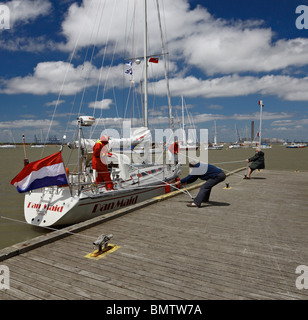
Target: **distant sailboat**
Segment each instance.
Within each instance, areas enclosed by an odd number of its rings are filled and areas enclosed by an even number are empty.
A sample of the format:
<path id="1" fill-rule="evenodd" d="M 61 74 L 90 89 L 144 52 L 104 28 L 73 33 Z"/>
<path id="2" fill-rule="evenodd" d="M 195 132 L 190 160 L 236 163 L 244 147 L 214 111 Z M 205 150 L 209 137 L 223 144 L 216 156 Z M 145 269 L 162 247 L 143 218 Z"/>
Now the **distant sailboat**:
<path id="1" fill-rule="evenodd" d="M 210 150 L 222 150 L 224 146 L 223 144 L 218 144 L 217 141 L 217 135 L 216 124 L 216 120 L 214 120 L 214 131 L 215 129 L 214 136 L 214 142 L 205 147 L 205 149 Z"/>
<path id="2" fill-rule="evenodd" d="M 238 149 L 242 147 L 243 146 L 239 143 L 240 139 L 240 136 L 239 136 L 236 124 L 235 125 L 235 131 L 236 137 L 235 141 L 237 142 L 231 144 L 229 147 L 229 149 Z"/>
<path id="3" fill-rule="evenodd" d="M 267 149 L 271 149 L 273 147 L 271 146 L 266 144 L 262 144 L 262 110 L 264 106 L 263 101 L 261 100 L 259 101 L 260 109 L 260 128 L 258 133 L 257 134 L 258 138 L 259 136 L 259 143 L 254 146 L 253 148 Z"/>
<path id="4" fill-rule="evenodd" d="M 186 140 L 185 125 L 184 107 L 184 99 L 182 95 L 182 131 L 183 139 L 179 143 L 180 150 L 197 150 L 198 148 L 198 146 L 192 141 L 188 141 Z"/>
<path id="5" fill-rule="evenodd" d="M 36 135 L 34 136 L 35 144 L 33 144 L 32 143 L 31 148 L 44 148 L 45 146 L 46 145 L 42 144 L 43 140 L 43 134 L 41 130 L 41 139 L 38 139 Z"/>
<path id="6" fill-rule="evenodd" d="M 8 139 L 13 141 L 13 144 L 9 143 L 9 144 L 0 145 L 0 148 L 5 149 L 12 149 L 16 148 L 16 144 L 13 136 L 11 131 L 7 131 L 9 132 L 9 136 L 10 138 Z"/>
<path id="7" fill-rule="evenodd" d="M 4 145 L 0 145 L 0 148 L 7 149 L 11 149 L 16 148 L 16 145 L 6 144 Z"/>
<path id="8" fill-rule="evenodd" d="M 287 143 L 286 148 L 303 148 L 307 147 L 307 144 L 301 143 L 290 143 L 292 144 L 288 144 Z"/>

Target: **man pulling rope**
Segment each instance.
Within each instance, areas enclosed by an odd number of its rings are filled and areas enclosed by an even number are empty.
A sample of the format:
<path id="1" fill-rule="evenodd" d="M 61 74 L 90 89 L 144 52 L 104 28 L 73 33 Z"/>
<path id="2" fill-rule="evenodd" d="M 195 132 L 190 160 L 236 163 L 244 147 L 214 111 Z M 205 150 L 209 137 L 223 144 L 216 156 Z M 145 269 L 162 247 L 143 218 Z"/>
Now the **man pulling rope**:
<path id="1" fill-rule="evenodd" d="M 200 208 L 203 201 L 204 202 L 208 202 L 210 197 L 212 187 L 225 180 L 226 176 L 224 172 L 220 169 L 212 165 L 198 162 L 192 160 L 189 163 L 189 167 L 192 168 L 191 173 L 187 176 L 179 181 L 175 183 L 176 186 L 182 184 L 187 184 L 195 182 L 198 178 L 202 180 L 207 180 L 201 187 L 196 198 L 195 198 L 193 202 L 187 205 L 189 207 L 196 207 Z"/>

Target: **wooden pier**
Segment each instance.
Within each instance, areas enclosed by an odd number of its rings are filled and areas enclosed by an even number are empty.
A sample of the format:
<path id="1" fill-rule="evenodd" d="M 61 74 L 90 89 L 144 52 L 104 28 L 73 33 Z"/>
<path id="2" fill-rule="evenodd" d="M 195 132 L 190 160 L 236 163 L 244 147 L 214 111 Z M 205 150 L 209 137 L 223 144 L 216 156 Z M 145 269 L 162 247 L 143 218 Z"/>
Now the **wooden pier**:
<path id="1" fill-rule="evenodd" d="M 178 191 L 175 196 L 152 200 L 145 203 L 73 226 L 0 250 L 0 265 L 9 267 L 9 289 L 0 289 L 0 299 L 61 300 L 91 299 L 110 300 L 194 300 L 229 299 L 233 300 L 272 299 L 308 299 L 308 273 L 306 277 L 306 288 L 300 289 L 296 286 L 299 277 L 304 275 L 296 273 L 296 268 L 301 265 L 308 266 L 308 216 L 307 212 L 308 200 L 308 172 L 284 172 L 264 170 L 253 174 L 253 180 L 244 180 L 237 174 L 228 177 L 229 190 L 223 182 L 212 189 L 211 202 L 200 208 L 189 208 L 185 206 L 191 201 L 187 194 Z M 100 234 L 114 234 L 109 243 L 118 246 L 116 250 L 99 259 L 90 259 L 85 256 L 95 250 L 93 243 Z M 198 188 L 190 191 L 194 196 L 198 192 Z"/>

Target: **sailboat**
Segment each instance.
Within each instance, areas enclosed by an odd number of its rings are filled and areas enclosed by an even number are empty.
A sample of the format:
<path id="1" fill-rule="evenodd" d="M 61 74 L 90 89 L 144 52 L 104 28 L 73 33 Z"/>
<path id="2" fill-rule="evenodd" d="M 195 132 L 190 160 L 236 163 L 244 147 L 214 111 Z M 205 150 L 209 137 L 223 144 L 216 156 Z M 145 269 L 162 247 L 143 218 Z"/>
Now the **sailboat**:
<path id="1" fill-rule="evenodd" d="M 260 124 L 259 133 L 258 131 L 257 135 L 259 138 L 259 143 L 256 143 L 256 145 L 252 147 L 254 148 L 267 149 L 271 149 L 272 147 L 273 146 L 262 143 L 262 110 L 264 106 L 263 101 L 261 100 L 259 101 L 260 109 Z"/>
<path id="2" fill-rule="evenodd" d="M 239 144 L 240 138 L 236 124 L 235 125 L 235 130 L 236 138 L 236 142 L 229 145 L 229 149 L 238 149 L 242 148 L 242 144 L 240 142 Z"/>
<path id="3" fill-rule="evenodd" d="M 285 148 L 304 148 L 308 145 L 304 143 L 296 143 L 292 142 L 294 143 L 284 145 L 287 147 Z"/>
<path id="4" fill-rule="evenodd" d="M 0 148 L 7 149 L 11 149 L 16 148 L 16 145 L 8 144 L 3 144 L 5 145 L 0 145 Z"/>
<path id="5" fill-rule="evenodd" d="M 186 138 L 185 127 L 184 107 L 184 99 L 182 95 L 182 98 L 182 135 L 182 141 L 179 142 L 179 146 L 180 150 L 198 150 L 198 146 L 191 140 L 187 140 Z"/>
<path id="6" fill-rule="evenodd" d="M 8 143 L 10 144 L 6 144 L 0 145 L 0 148 L 5 149 L 14 149 L 16 148 L 16 144 L 13 136 L 11 131 L 9 131 L 9 135 L 13 141 L 14 144 Z"/>
<path id="7" fill-rule="evenodd" d="M 42 144 L 43 140 L 43 134 L 41 130 L 41 139 L 38 139 L 36 135 L 34 136 L 34 140 L 35 140 L 34 144 L 31 145 L 31 148 L 44 148 L 45 146 L 46 145 Z"/>
<path id="8" fill-rule="evenodd" d="M 217 141 L 217 137 L 216 124 L 216 120 L 214 120 L 214 130 L 215 128 L 214 137 L 214 141 L 213 143 L 208 145 L 209 146 L 205 146 L 205 149 L 210 150 L 222 150 L 224 146 L 223 144 L 218 144 Z"/>
<path id="9" fill-rule="evenodd" d="M 132 164 L 128 156 L 124 154 L 112 152 L 109 154 L 108 162 L 113 164 L 110 169 L 110 175 L 113 181 L 114 190 L 108 190 L 104 184 L 95 184 L 91 166 L 89 160 L 90 153 L 87 149 L 83 133 L 85 127 L 91 127 L 95 122 L 95 118 L 91 116 L 79 116 L 77 120 L 78 134 L 78 141 L 74 144 L 78 152 L 77 158 L 78 168 L 77 172 L 66 172 L 67 185 L 53 186 L 49 186 L 29 191 L 25 194 L 24 207 L 25 220 L 32 225 L 46 227 L 60 225 L 68 225 L 81 222 L 149 199 L 170 192 L 171 186 L 179 176 L 181 168 L 180 165 L 175 163 L 171 165 L 146 163 L 136 163 Z M 145 129 L 148 125 L 147 108 L 147 46 L 146 42 L 147 26 L 146 20 L 147 14 L 147 0 L 144 0 L 144 14 L 145 18 L 144 29 L 144 66 L 144 72 L 145 84 L 144 97 Z"/>

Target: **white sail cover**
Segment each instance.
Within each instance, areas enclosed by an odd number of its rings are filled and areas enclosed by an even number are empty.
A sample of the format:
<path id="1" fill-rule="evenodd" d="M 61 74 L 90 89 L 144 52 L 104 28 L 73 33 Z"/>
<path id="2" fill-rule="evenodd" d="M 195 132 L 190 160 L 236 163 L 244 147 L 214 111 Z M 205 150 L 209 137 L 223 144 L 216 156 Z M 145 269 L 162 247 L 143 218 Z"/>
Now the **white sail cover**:
<path id="1" fill-rule="evenodd" d="M 111 135 L 109 138 L 109 144 L 108 148 L 109 150 L 121 148 L 131 148 L 131 146 L 143 145 L 145 143 L 150 141 L 151 140 L 151 136 L 150 131 L 148 128 L 144 127 L 140 127 L 138 128 L 131 128 L 131 133 L 130 138 L 113 138 Z M 92 153 L 94 145 L 97 140 L 98 139 L 81 139 L 81 146 L 85 149 L 86 149 L 88 153 Z M 75 142 L 68 144 L 72 148 L 78 148 L 79 146 L 79 141 L 73 141 Z M 102 132 L 101 137 L 103 134 Z"/>
<path id="2" fill-rule="evenodd" d="M 131 128 L 130 131 L 130 138 L 123 138 L 119 139 L 111 137 L 110 135 L 109 146 L 110 149 L 115 148 L 121 148 L 119 147 L 125 148 L 129 148 L 132 146 L 134 147 L 138 145 L 141 145 L 146 142 L 151 140 L 151 136 L 150 131 L 148 128 L 144 127 L 140 127 L 136 128 Z"/>

